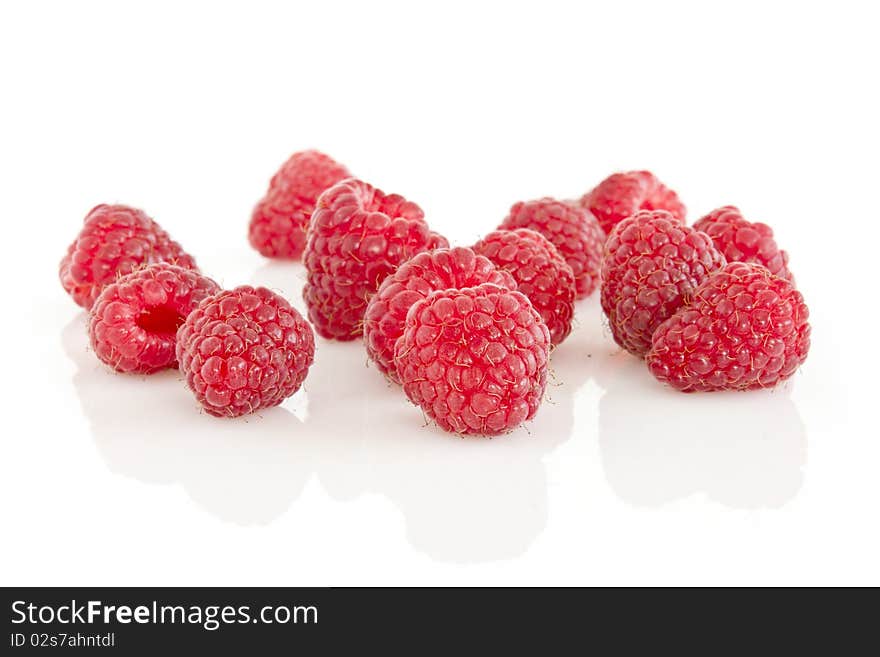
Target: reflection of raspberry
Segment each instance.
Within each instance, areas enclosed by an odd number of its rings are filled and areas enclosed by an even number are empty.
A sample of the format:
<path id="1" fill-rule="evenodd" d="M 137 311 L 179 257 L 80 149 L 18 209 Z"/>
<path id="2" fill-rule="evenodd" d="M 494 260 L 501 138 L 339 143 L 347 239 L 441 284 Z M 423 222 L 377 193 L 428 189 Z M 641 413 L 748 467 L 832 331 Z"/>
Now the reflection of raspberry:
<path id="1" fill-rule="evenodd" d="M 548 326 L 553 344 L 558 344 L 570 334 L 575 294 L 574 276 L 571 269 L 552 244 L 540 234 L 528 229 L 494 231 L 474 245 L 474 251 L 488 258 L 497 266 L 513 275 L 519 291 L 527 296 Z"/>
<path id="2" fill-rule="evenodd" d="M 303 294 L 309 309 L 309 316 L 319 334 L 327 338 L 350 340 L 361 334 L 363 316 L 367 303 L 384 279 L 402 263 L 420 252 L 448 245 L 446 239 L 430 231 L 420 207 L 396 194 L 387 195 L 364 182 L 351 179 L 336 184 L 321 195 L 311 222 L 304 259 L 308 277 Z"/>
<path id="3" fill-rule="evenodd" d="M 663 185 L 650 171 L 633 171 L 612 174 L 581 199 L 581 204 L 593 213 L 604 230 L 608 232 L 619 222 L 640 210 L 665 210 L 683 222 L 687 211 L 675 192 Z"/>
<path id="4" fill-rule="evenodd" d="M 583 298 L 592 293 L 598 284 L 598 275 L 605 235 L 595 218 L 588 212 L 574 204 L 549 198 L 517 203 L 513 205 L 508 215 L 498 228 L 505 229 L 528 228 L 541 234 L 552 243 L 571 268 L 575 277 L 577 298 Z"/>
<path id="5" fill-rule="evenodd" d="M 199 402 L 209 414 L 217 416 L 239 416 L 279 404 L 299 389 L 314 359 L 314 335 L 309 325 L 284 298 L 263 287 L 242 286 L 207 298 L 189 315 L 177 333 L 177 356 L 186 380 Z"/>
<path id="6" fill-rule="evenodd" d="M 60 263 L 59 275 L 64 288 L 79 306 L 89 309 L 106 285 L 144 265 L 160 262 L 165 262 L 192 269 L 196 268 L 194 260 L 153 220 L 140 210 L 122 205 L 98 205 L 89 212 L 84 221 L 84 226 Z"/>
<path id="7" fill-rule="evenodd" d="M 265 257 L 299 258 L 305 246 L 307 228 L 317 198 L 324 190 L 350 175 L 347 169 L 325 154 L 312 150 L 293 154 L 272 178 L 266 195 L 259 201 L 252 214 L 249 230 L 249 239 L 253 247 Z"/>
<path id="8" fill-rule="evenodd" d="M 407 316 L 405 331 L 396 344 L 395 357 L 398 374 L 407 396 L 443 429 L 462 434 L 496 434 L 512 430 L 536 414 L 545 390 L 550 344 L 549 330 L 524 294 L 489 284 L 470 288 L 438 291 L 415 303 Z"/>
<path id="9" fill-rule="evenodd" d="M 194 271 L 176 266 L 160 263 L 130 273 L 104 288 L 92 308 L 89 324 L 89 332 L 92 346 L 99 359 L 121 372 L 152 373 L 162 369 L 176 366 L 175 347 L 177 329 L 185 320 L 187 316 L 202 300 L 220 289 L 214 281 Z"/>
<path id="10" fill-rule="evenodd" d="M 490 283 L 512 290 L 516 289 L 516 283 L 509 273 L 498 269 L 486 258 L 465 247 L 439 249 L 419 254 L 406 262 L 383 281 L 377 292 L 368 303 L 364 318 L 364 336 L 369 356 L 382 372 L 392 379 L 399 382 L 393 361 L 395 343 L 403 332 L 407 313 L 415 302 L 426 297 L 432 292 L 451 288 L 460 289 Z"/>
<path id="11" fill-rule="evenodd" d="M 684 392 L 771 387 L 791 376 L 806 359 L 810 344 L 809 313 L 802 296 L 789 282 L 772 275 L 764 267 L 754 264 L 732 263 L 712 274 L 696 289 L 692 303 L 661 324 L 654 334 L 652 347 L 646 358 L 649 368 L 656 378 Z"/>
<path id="12" fill-rule="evenodd" d="M 707 235 L 683 225 L 674 216 L 664 211 L 641 211 L 619 223 L 609 235 L 602 267 L 601 304 L 608 317 L 613 336 L 617 343 L 634 355 L 643 356 L 651 346 L 651 337 L 655 328 L 687 302 L 694 290 L 712 272 L 725 264 L 724 257 L 715 248 Z"/>
<path id="13" fill-rule="evenodd" d="M 747 221 L 735 206 L 724 206 L 713 211 L 696 222 L 693 227 L 708 234 L 719 251 L 724 254 L 728 262 L 737 262 L 756 263 L 765 266 L 772 274 L 792 281 L 791 274 L 787 267 L 789 257 L 787 253 L 779 248 L 774 238 L 772 229 L 766 224 Z"/>

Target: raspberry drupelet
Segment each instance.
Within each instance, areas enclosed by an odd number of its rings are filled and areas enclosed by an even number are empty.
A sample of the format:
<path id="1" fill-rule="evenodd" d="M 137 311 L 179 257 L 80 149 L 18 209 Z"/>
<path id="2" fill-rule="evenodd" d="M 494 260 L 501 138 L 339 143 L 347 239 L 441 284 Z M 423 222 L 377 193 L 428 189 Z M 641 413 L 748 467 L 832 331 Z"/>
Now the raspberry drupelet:
<path id="1" fill-rule="evenodd" d="M 118 371 L 147 374 L 177 366 L 175 351 L 177 330 L 192 310 L 204 299 L 220 289 L 214 281 L 194 271 L 173 265 L 158 263 L 130 273 L 104 288 L 91 310 L 89 322 L 89 334 L 92 347 L 98 358 Z"/>
<path id="2" fill-rule="evenodd" d="M 573 272 L 551 242 L 537 232 L 527 229 L 493 231 L 473 246 L 475 252 L 488 258 L 498 267 L 510 273 L 516 282 L 517 289 L 528 297 L 547 325 L 554 345 L 561 343 L 570 333 L 574 310 L 575 284 Z"/>
<path id="3" fill-rule="evenodd" d="M 499 269 L 488 259 L 465 247 L 438 249 L 421 253 L 406 262 L 392 274 L 386 278 L 368 304 L 364 318 L 364 339 L 369 357 L 383 373 L 395 382 L 399 382 L 393 360 L 395 344 L 403 332 L 407 314 L 415 302 L 425 298 L 432 292 L 448 289 L 462 289 L 492 282 L 502 288 L 516 290 L 516 282 L 508 272 Z"/>
<path id="4" fill-rule="evenodd" d="M 508 215 L 498 228 L 510 230 L 521 228 L 531 229 L 539 233 L 552 243 L 571 268 L 575 278 L 577 298 L 588 297 L 599 284 L 599 269 L 606 235 L 591 213 L 573 203 L 546 198 L 517 203 L 512 206 Z"/>
<path id="5" fill-rule="evenodd" d="M 207 297 L 188 317 L 177 333 L 177 358 L 188 385 L 206 412 L 218 417 L 236 417 L 280 404 L 300 388 L 314 359 L 315 344 L 313 330 L 286 299 L 263 287 L 242 286 Z"/>
<path id="6" fill-rule="evenodd" d="M 307 228 L 318 197 L 325 189 L 350 176 L 347 168 L 317 150 L 308 150 L 293 154 L 272 177 L 267 193 L 257 204 L 252 213 L 249 228 L 249 241 L 258 252 L 267 257 L 296 259 L 301 256 L 306 242 Z"/>
<path id="7" fill-rule="evenodd" d="M 705 281 L 709 274 L 725 264 L 725 259 L 716 249 L 708 235 L 681 224 L 677 218 L 665 211 L 640 211 L 615 226 L 608 238 L 602 265 L 601 305 L 608 318 L 613 337 L 618 344 L 634 355 L 642 357 L 651 346 L 651 337 L 656 327 L 688 301 L 698 285 Z"/>
<path id="8" fill-rule="evenodd" d="M 304 260 L 307 271 L 307 282 L 303 292 L 310 318 L 320 336 L 331 339 L 352 340 L 361 335 L 364 314 L 367 304 L 385 278 L 404 262 L 421 252 L 448 246 L 446 239 L 430 230 L 418 205 L 395 194 L 386 194 L 362 181 L 349 179 L 335 185 L 320 195 L 310 226 Z"/>
<path id="9" fill-rule="evenodd" d="M 197 269 L 193 258 L 189 255 L 152 219 L 141 210 L 127 206 L 102 204 L 95 207 L 85 217 L 84 224 L 77 237 L 71 244 L 59 267 L 59 276 L 63 287 L 76 303 L 86 309 L 90 308 L 104 287 L 117 279 L 145 265 L 164 262 L 191 269 Z"/>
<path id="10" fill-rule="evenodd" d="M 590 210 L 607 234 L 616 224 L 640 210 L 665 210 L 684 223 L 686 215 L 686 209 L 676 193 L 660 182 L 654 174 L 648 171 L 632 171 L 613 174 L 602 181 L 592 190 L 582 197 L 580 204 Z"/>
<path id="11" fill-rule="evenodd" d="M 792 281 L 793 277 L 787 266 L 789 259 L 788 253 L 777 246 L 772 229 L 764 223 L 747 221 L 736 206 L 724 206 L 713 211 L 696 222 L 693 227 L 708 234 L 719 251 L 724 254 L 728 262 L 743 262 L 760 264 L 767 268 L 773 275 Z"/>
<path id="12" fill-rule="evenodd" d="M 549 329 L 524 294 L 487 283 L 476 287 L 438 291 L 415 303 L 408 313 L 404 333 L 395 345 L 395 361 L 399 378 L 408 397 L 444 430 L 461 434 L 493 435 L 511 431 L 535 415 L 542 400 L 546 385 L 550 345 Z"/>
<path id="13" fill-rule="evenodd" d="M 807 358 L 810 344 L 809 313 L 802 296 L 790 282 L 773 275 L 761 264 L 731 263 L 711 274 L 695 291 L 692 302 L 661 324 L 654 333 L 651 348 L 646 357 L 649 369 L 657 379 L 685 392 L 701 391 L 742 390 L 773 387 L 791 376 Z"/>

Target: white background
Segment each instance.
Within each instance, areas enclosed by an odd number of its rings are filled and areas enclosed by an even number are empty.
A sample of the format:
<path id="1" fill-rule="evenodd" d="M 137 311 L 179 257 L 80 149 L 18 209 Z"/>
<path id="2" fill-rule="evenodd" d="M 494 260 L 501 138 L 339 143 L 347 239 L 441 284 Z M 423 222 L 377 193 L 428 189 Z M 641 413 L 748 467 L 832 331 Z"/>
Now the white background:
<path id="1" fill-rule="evenodd" d="M 8 2 L 0 10 L 0 214 L 3 225 L 2 393 L 4 421 L 0 477 L 3 532 L 0 573 L 2 584 L 219 584 L 288 585 L 393 584 L 879 584 L 876 277 L 878 168 L 877 21 L 870 3 L 542 3 L 400 3 L 172 3 Z M 362 345 L 318 343 L 317 361 L 302 392 L 263 416 L 228 422 L 202 415 L 175 371 L 151 377 L 116 375 L 88 351 L 83 316 L 57 282 L 57 263 L 90 207 L 102 202 L 127 202 L 151 213 L 221 284 L 266 283 L 301 306 L 302 268 L 263 260 L 246 244 L 246 221 L 272 173 L 292 151 L 322 148 L 367 181 L 420 203 L 434 228 L 462 245 L 495 227 L 513 201 L 547 195 L 578 196 L 612 171 L 647 167 L 680 192 L 692 219 L 728 202 L 774 227 L 811 310 L 815 338 L 808 362 L 788 385 L 771 392 L 685 396 L 663 389 L 634 358 L 614 348 L 594 298 L 578 304 L 576 333 L 553 354 L 554 381 L 547 402 L 528 429 L 490 440 L 460 440 L 423 425 L 421 413 L 367 365 Z"/>

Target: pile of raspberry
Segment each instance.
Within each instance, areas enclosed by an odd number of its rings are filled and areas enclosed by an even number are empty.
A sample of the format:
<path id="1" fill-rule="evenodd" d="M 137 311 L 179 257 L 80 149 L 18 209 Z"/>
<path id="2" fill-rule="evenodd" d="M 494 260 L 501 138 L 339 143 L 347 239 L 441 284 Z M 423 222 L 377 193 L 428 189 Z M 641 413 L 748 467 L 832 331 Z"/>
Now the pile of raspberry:
<path id="1" fill-rule="evenodd" d="M 644 359 L 654 377 L 682 392 L 737 390 L 773 387 L 791 377 L 806 359 L 810 344 L 809 312 L 788 268 L 788 254 L 777 246 L 771 228 L 764 223 L 747 221 L 736 207 L 726 205 L 706 215 L 691 226 L 684 224 L 683 213 L 662 209 L 640 209 L 613 226 L 606 242 L 601 267 L 601 304 L 615 342 L 636 357 Z"/>
<path id="2" fill-rule="evenodd" d="M 92 350 L 101 361 L 120 373 L 151 374 L 179 367 L 198 402 L 208 414 L 224 417 L 240 416 L 279 404 L 300 389 L 314 358 L 314 333 L 303 317 L 281 296 L 265 288 L 244 286 L 225 291 L 213 280 L 200 272 L 193 258 L 171 239 L 161 226 L 141 210 L 121 205 L 99 205 L 87 215 L 83 226 L 60 264 L 61 283 L 74 300 L 89 311 L 88 332 Z"/>
<path id="3" fill-rule="evenodd" d="M 315 150 L 294 153 L 272 177 L 250 220 L 249 243 L 265 257 L 303 260 L 308 321 L 284 297 L 263 287 L 241 286 L 226 291 L 199 270 L 194 258 L 142 210 L 122 205 L 99 205 L 90 211 L 58 270 L 64 290 L 89 313 L 88 334 L 94 355 L 118 372 L 147 375 L 175 368 L 208 415 L 235 418 L 279 405 L 303 386 L 315 357 L 316 338 L 363 341 L 369 360 L 438 427 L 459 435 L 495 435 L 510 432 L 535 416 L 543 402 L 552 358 L 579 358 L 576 353 L 555 350 L 572 332 L 577 301 L 597 291 L 613 338 L 623 349 L 644 360 L 655 378 L 682 392 L 771 388 L 793 375 L 808 356 L 810 331 L 807 308 L 769 225 L 748 221 L 735 206 L 722 206 L 688 227 L 680 197 L 648 171 L 615 172 L 574 202 L 547 197 L 515 203 L 496 228 L 469 246 L 455 246 L 431 228 L 418 204 L 351 176 L 346 166 Z"/>

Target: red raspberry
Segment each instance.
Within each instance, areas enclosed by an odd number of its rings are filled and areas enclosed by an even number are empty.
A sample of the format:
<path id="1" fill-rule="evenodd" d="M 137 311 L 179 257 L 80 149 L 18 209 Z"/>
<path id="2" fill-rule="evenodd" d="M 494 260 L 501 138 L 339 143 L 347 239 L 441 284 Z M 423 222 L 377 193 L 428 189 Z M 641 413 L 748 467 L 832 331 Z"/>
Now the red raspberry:
<path id="1" fill-rule="evenodd" d="M 350 340 L 361 334 L 363 317 L 367 303 L 385 278 L 417 253 L 448 245 L 446 239 L 430 231 L 420 207 L 396 194 L 388 195 L 359 180 L 349 179 L 334 185 L 320 196 L 311 222 L 304 260 L 307 271 L 307 283 L 303 292 L 310 318 L 319 334 L 327 339 Z"/>
<path id="2" fill-rule="evenodd" d="M 661 324 L 654 333 L 652 347 L 646 358 L 650 370 L 657 379 L 685 392 L 698 391 L 738 390 L 771 387 L 790 377 L 806 359 L 810 344 L 809 313 L 802 296 L 790 282 L 773 275 L 760 264 L 731 263 L 710 276 L 695 292 L 692 303 Z"/>
<path id="3" fill-rule="evenodd" d="M 601 305 L 609 320 L 613 337 L 618 344 L 634 355 L 643 356 L 651 346 L 651 336 L 658 325 L 669 317 L 688 301 L 696 287 L 706 280 L 708 274 L 726 264 L 724 258 L 716 249 L 707 235 L 681 224 L 677 218 L 665 211 L 641 211 L 616 225 L 608 237 L 602 268 Z"/>
<path id="4" fill-rule="evenodd" d="M 195 262 L 159 225 L 141 210 L 122 205 L 98 205 L 89 212 L 85 218 L 83 227 L 60 263 L 59 274 L 62 285 L 78 305 L 89 309 L 106 285 L 144 265 L 160 262 L 165 262 L 196 270 Z"/>
<path id="5" fill-rule="evenodd" d="M 177 333 L 177 356 L 189 386 L 202 406 L 210 415 L 235 417 L 277 405 L 297 391 L 303 382 L 314 359 L 314 334 L 307 322 L 284 298 L 263 287 L 241 286 L 230 291 L 223 291 L 206 299 L 189 315 Z"/>
<path id="6" fill-rule="evenodd" d="M 397 371 L 406 395 L 443 429 L 462 434 L 496 434 L 512 430 L 535 415 L 542 399 L 546 384 L 550 344 L 549 330 L 524 294 L 489 284 L 459 290 L 451 289 L 435 292 L 414 304 L 407 316 L 405 331 L 394 347 Z"/>
<path id="7" fill-rule="evenodd" d="M 559 344 L 569 335 L 574 311 L 575 283 L 573 271 L 552 244 L 539 233 L 528 229 L 494 231 L 474 245 L 475 252 L 486 257 L 500 268 L 511 273 L 516 283 L 516 289 L 527 296 L 548 326 L 552 344 Z"/>
<path id="8" fill-rule="evenodd" d="M 693 227 L 708 234 L 719 251 L 723 253 L 729 262 L 737 262 L 756 263 L 765 266 L 772 274 L 791 281 L 793 277 L 787 267 L 789 257 L 787 252 L 779 248 L 774 238 L 772 229 L 766 224 L 747 221 L 735 206 L 724 206 L 713 211 L 696 222 Z"/>
<path id="9" fill-rule="evenodd" d="M 581 205 L 587 208 L 595 215 L 604 231 L 609 232 L 616 224 L 640 210 L 665 210 L 683 222 L 686 216 L 686 209 L 675 192 L 665 186 L 650 171 L 633 171 L 612 174 L 581 199 Z"/>
<path id="10" fill-rule="evenodd" d="M 591 294 L 598 284 L 598 275 L 605 235 L 595 218 L 587 211 L 575 204 L 550 198 L 543 198 L 538 200 L 517 203 L 513 205 L 508 215 L 500 225 L 500 229 L 528 228 L 541 234 L 552 243 L 571 268 L 575 277 L 577 298 L 582 298 Z"/>
<path id="11" fill-rule="evenodd" d="M 324 190 L 351 175 L 345 167 L 326 155 L 313 149 L 293 154 L 272 178 L 267 193 L 254 208 L 249 227 L 249 241 L 258 252 L 267 257 L 288 258 L 299 258 L 305 248 L 307 229 L 317 198 Z"/>
<path id="12" fill-rule="evenodd" d="M 89 333 L 92 346 L 99 359 L 120 372 L 150 373 L 177 366 L 175 347 L 177 330 L 192 310 L 205 298 L 219 291 L 219 286 L 212 280 L 192 270 L 159 262 L 126 275 L 103 289 L 90 312 Z"/>
<path id="13" fill-rule="evenodd" d="M 492 283 L 507 289 L 516 290 L 516 282 L 508 272 L 499 270 L 490 260 L 465 247 L 438 249 L 416 255 L 384 280 L 368 304 L 364 317 L 364 337 L 369 356 L 382 372 L 394 381 L 399 383 L 393 359 L 395 343 L 403 332 L 407 313 L 415 302 L 425 298 L 432 292 L 453 288 L 458 289 L 472 287 L 485 283 Z"/>

